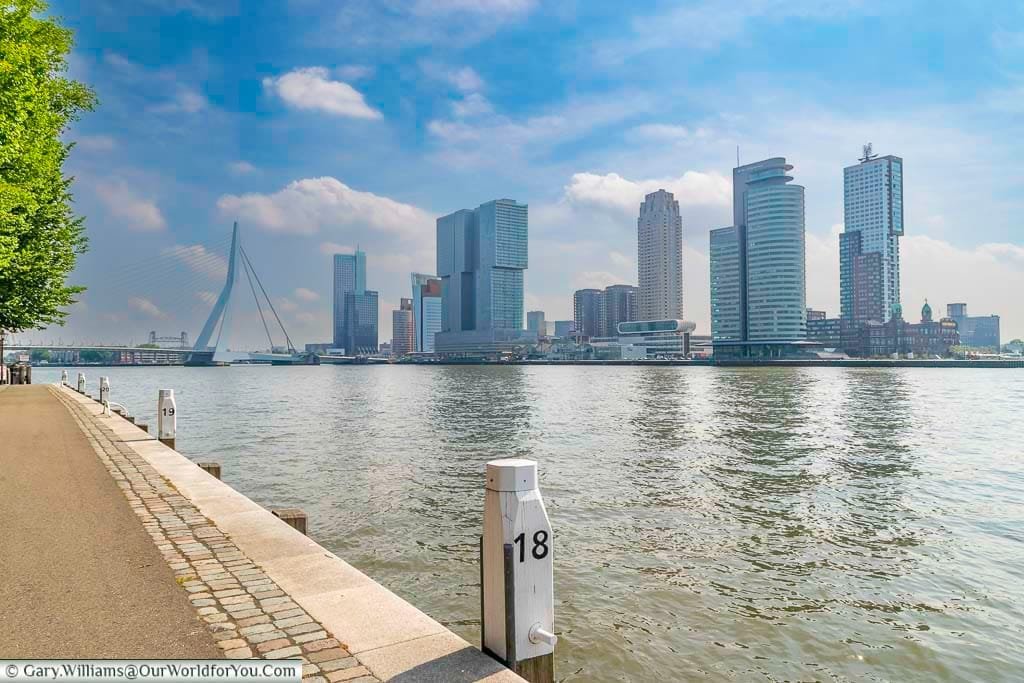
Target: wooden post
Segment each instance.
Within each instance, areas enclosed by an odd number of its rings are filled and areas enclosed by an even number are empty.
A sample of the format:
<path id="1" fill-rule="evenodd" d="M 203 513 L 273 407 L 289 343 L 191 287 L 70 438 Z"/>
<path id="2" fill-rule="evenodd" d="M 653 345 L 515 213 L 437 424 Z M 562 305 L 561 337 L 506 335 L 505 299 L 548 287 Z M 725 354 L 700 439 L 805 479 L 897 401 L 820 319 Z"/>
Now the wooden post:
<path id="1" fill-rule="evenodd" d="M 307 535 L 307 516 L 305 512 L 297 508 L 285 508 L 283 509 L 275 509 L 271 510 L 272 514 L 302 533 Z"/>
<path id="2" fill-rule="evenodd" d="M 197 463 L 198 466 L 212 476 L 219 480 L 221 479 L 221 467 L 220 463 L 212 462 L 204 462 L 202 463 Z"/>
<path id="3" fill-rule="evenodd" d="M 85 395 L 85 391 L 86 379 L 84 373 L 80 372 L 77 375 L 77 391 L 81 394 Z"/>
<path id="4" fill-rule="evenodd" d="M 157 412 L 158 424 L 158 440 L 162 443 L 173 449 L 175 448 L 176 438 L 176 420 L 177 416 L 173 390 L 167 389 L 160 389 L 158 395 L 158 408 Z"/>
<path id="5" fill-rule="evenodd" d="M 145 423 L 135 422 L 134 425 L 144 432 L 148 433 L 148 423 Z"/>
<path id="6" fill-rule="evenodd" d="M 496 460 L 487 464 L 482 552 L 482 642 L 483 650 L 532 683 L 554 683 L 553 651 L 558 638 L 554 634 L 552 554 L 553 540 L 551 528 L 537 484 L 536 463 L 527 459 Z"/>
<path id="7" fill-rule="evenodd" d="M 64 387 L 68 385 L 68 373 L 66 369 L 64 369 L 63 371 L 62 369 L 61 379 L 61 383 Z"/>
<path id="8" fill-rule="evenodd" d="M 109 379 L 105 376 L 101 376 L 99 382 L 99 402 L 103 404 L 109 401 L 110 387 Z"/>

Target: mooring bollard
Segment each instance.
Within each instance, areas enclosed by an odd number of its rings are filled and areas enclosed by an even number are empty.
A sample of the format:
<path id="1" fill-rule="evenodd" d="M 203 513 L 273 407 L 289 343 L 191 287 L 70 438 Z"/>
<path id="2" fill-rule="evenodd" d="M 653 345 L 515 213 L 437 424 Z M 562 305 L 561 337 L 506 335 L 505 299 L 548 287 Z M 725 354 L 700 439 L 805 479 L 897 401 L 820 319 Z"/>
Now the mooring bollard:
<path id="1" fill-rule="evenodd" d="M 101 376 L 99 382 L 99 400 L 101 404 L 107 404 L 109 400 L 110 386 L 108 377 L 104 376 Z"/>
<path id="2" fill-rule="evenodd" d="M 557 639 L 554 633 L 552 538 L 551 526 L 537 484 L 537 470 L 535 461 L 520 459 L 505 459 L 488 462 L 484 512 L 484 531 L 481 541 L 481 625 L 483 650 L 532 683 L 554 683 L 553 652 Z"/>
<path id="3" fill-rule="evenodd" d="M 203 462 L 201 463 L 197 463 L 198 467 L 205 471 L 212 476 L 219 480 L 221 479 L 221 464 L 214 462 Z"/>
<path id="4" fill-rule="evenodd" d="M 282 509 L 271 509 L 273 515 L 279 518 L 290 526 L 304 534 L 307 534 L 307 516 L 305 512 L 297 508 L 286 508 Z"/>
<path id="5" fill-rule="evenodd" d="M 77 376 L 77 391 L 81 394 L 85 394 L 86 383 L 86 379 L 84 373 L 79 372 Z"/>
<path id="6" fill-rule="evenodd" d="M 68 374 L 67 370 L 62 370 L 61 379 L 61 383 L 63 386 L 67 386 L 68 382 Z"/>
<path id="7" fill-rule="evenodd" d="M 176 432 L 176 407 L 173 390 L 167 389 L 160 389 L 158 396 L 158 424 L 157 428 L 158 434 L 158 440 L 171 448 L 175 448 Z"/>

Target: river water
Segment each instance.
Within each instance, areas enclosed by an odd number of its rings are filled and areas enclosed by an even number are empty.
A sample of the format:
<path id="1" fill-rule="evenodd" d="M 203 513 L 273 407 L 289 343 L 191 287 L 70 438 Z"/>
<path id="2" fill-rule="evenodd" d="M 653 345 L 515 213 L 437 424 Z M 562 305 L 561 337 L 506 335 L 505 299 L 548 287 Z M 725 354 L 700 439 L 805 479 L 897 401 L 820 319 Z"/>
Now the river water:
<path id="1" fill-rule="evenodd" d="M 485 462 L 512 456 L 535 458 L 554 533 L 558 679 L 567 681 L 802 680 L 911 681 L 1019 681 L 1024 672 L 1024 370 L 667 367 L 325 366 L 321 367 L 86 368 L 90 393 L 96 393 L 98 374 L 109 374 L 113 397 L 154 426 L 157 388 L 174 388 L 179 411 L 178 449 L 194 459 L 221 461 L 226 482 L 266 507 L 298 506 L 310 513 L 310 536 L 475 644 L 479 641 L 477 539 L 481 529 Z M 59 370 L 36 368 L 35 382 L 57 381 Z"/>

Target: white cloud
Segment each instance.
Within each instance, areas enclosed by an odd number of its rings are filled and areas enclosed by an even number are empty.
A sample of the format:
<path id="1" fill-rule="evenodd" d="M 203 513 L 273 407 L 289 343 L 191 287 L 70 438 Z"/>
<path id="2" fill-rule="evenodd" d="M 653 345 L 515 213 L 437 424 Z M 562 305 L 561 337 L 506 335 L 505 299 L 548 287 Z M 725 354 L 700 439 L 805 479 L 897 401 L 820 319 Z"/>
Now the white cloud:
<path id="1" fill-rule="evenodd" d="M 334 71 L 337 76 L 346 81 L 357 80 L 369 77 L 374 74 L 374 67 L 365 65 L 344 65 L 336 68 Z"/>
<path id="2" fill-rule="evenodd" d="M 127 228 L 132 231 L 149 232 L 161 231 L 166 228 L 166 220 L 158 207 L 152 200 L 140 198 L 124 182 L 118 181 L 97 183 L 95 187 L 98 197 L 112 215 L 124 221 Z"/>
<path id="3" fill-rule="evenodd" d="M 221 280 L 226 277 L 228 264 L 225 259 L 219 255 L 209 251 L 201 244 L 193 245 L 176 245 L 163 249 L 161 253 L 166 256 L 179 261 L 194 271 L 202 274 L 212 279 Z"/>
<path id="4" fill-rule="evenodd" d="M 462 99 L 452 101 L 452 108 L 453 114 L 458 118 L 464 118 L 492 113 L 493 109 L 491 103 L 484 96 L 479 93 L 471 93 Z"/>
<path id="5" fill-rule="evenodd" d="M 212 306 L 216 301 L 218 295 L 214 292 L 205 290 L 195 292 L 195 297 L 204 303 Z"/>
<path id="6" fill-rule="evenodd" d="M 229 163 L 228 166 L 229 170 L 234 174 L 239 175 L 244 175 L 251 174 L 257 171 L 257 168 L 252 164 L 244 160 L 240 160 Z"/>
<path id="7" fill-rule="evenodd" d="M 452 67 L 427 59 L 419 61 L 420 68 L 427 77 L 447 83 L 462 93 L 471 93 L 479 91 L 485 86 L 483 80 L 473 68 L 468 66 L 458 67 Z"/>
<path id="8" fill-rule="evenodd" d="M 267 194 L 223 195 L 216 204 L 222 213 L 233 216 L 271 232 L 302 234 L 314 234 L 323 229 L 327 230 L 351 227 L 364 228 L 402 238 L 426 240 L 433 237 L 434 221 L 432 216 L 420 208 L 371 193 L 355 190 L 331 176 L 294 181 L 277 193 Z"/>
<path id="9" fill-rule="evenodd" d="M 209 104 L 205 96 L 196 90 L 190 87 L 178 84 L 174 97 L 170 100 L 158 105 L 152 107 L 151 111 L 159 113 L 167 113 L 171 114 L 180 113 L 185 113 L 190 114 L 197 113 L 207 108 Z"/>
<path id="10" fill-rule="evenodd" d="M 423 15 L 434 14 L 446 14 L 459 12 L 474 13 L 489 15 L 518 14 L 530 11 L 536 4 L 536 0 L 416 0 L 413 6 L 413 12 Z"/>
<path id="11" fill-rule="evenodd" d="M 355 251 L 355 247 L 348 245 L 328 241 L 320 244 L 319 249 L 322 254 L 329 255 L 344 253 L 352 253 Z"/>
<path id="12" fill-rule="evenodd" d="M 289 105 L 298 109 L 320 111 L 339 116 L 362 119 L 381 119 L 380 112 L 368 106 L 362 95 L 348 84 L 342 81 L 330 80 L 328 70 L 323 67 L 310 67 L 297 69 L 276 78 L 264 78 L 263 84 L 267 91 L 278 96 Z"/>
<path id="13" fill-rule="evenodd" d="M 500 115 L 487 116 L 475 121 L 457 118 L 453 120 L 435 119 L 427 123 L 428 133 L 440 143 L 439 157 L 447 163 L 458 166 L 507 165 L 521 155 L 530 156 L 543 156 L 554 146 L 562 145 L 644 111 L 649 105 L 649 98 L 639 93 L 617 93 L 613 96 L 572 100 L 543 113 L 523 118 L 512 118 Z"/>
<path id="14" fill-rule="evenodd" d="M 78 137 L 75 141 L 76 149 L 92 152 L 105 152 L 110 151 L 116 148 L 116 141 L 111 136 L 105 135 L 96 135 L 92 136 L 87 135 Z"/>
<path id="15" fill-rule="evenodd" d="M 155 304 L 149 299 L 142 297 L 133 297 L 128 300 L 128 304 L 132 309 L 149 317 L 163 319 L 167 317 L 165 313 Z"/>
<path id="16" fill-rule="evenodd" d="M 565 189 L 564 199 L 570 203 L 585 204 L 614 208 L 630 214 L 636 214 L 646 194 L 662 189 L 672 192 L 681 205 L 697 205 L 730 206 L 732 199 L 731 181 L 715 171 L 708 173 L 688 171 L 676 178 L 646 179 L 635 181 L 624 178 L 616 173 L 598 174 L 584 172 L 574 174 Z"/>
<path id="17" fill-rule="evenodd" d="M 306 288 L 299 287 L 294 290 L 295 297 L 303 301 L 311 302 L 316 301 L 320 298 L 319 294 L 316 292 Z"/>

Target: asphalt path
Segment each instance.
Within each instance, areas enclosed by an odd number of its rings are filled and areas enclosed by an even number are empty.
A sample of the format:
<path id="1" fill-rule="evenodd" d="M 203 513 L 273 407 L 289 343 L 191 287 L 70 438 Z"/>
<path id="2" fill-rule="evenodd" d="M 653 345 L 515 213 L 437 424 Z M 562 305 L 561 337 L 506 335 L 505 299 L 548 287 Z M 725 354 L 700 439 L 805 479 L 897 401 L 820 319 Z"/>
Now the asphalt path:
<path id="1" fill-rule="evenodd" d="M 224 656 L 187 599 L 187 595 L 67 408 L 44 386 L 8 386 L 0 389 L 0 658 L 109 658 L 204 659 Z"/>

